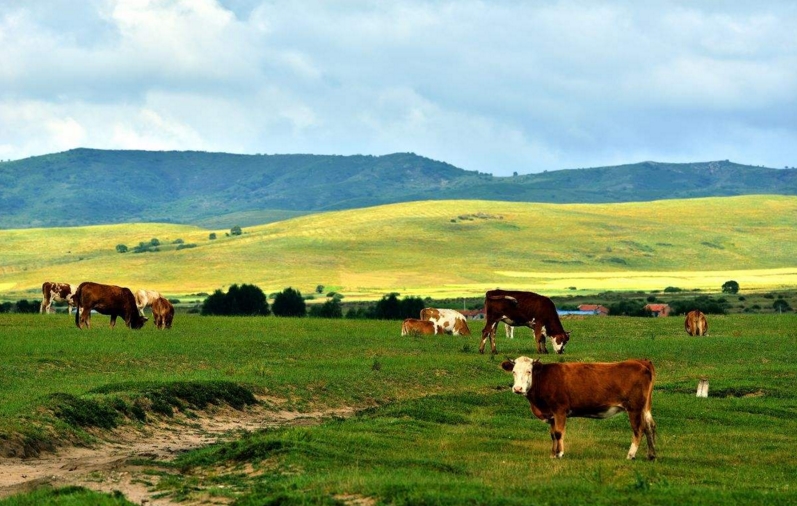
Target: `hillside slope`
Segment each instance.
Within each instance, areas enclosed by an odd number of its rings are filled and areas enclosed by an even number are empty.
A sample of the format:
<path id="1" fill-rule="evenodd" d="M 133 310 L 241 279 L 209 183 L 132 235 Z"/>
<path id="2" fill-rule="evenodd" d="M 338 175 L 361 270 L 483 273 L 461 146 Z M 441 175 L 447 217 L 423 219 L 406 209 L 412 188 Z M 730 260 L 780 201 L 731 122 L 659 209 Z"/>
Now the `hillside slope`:
<path id="1" fill-rule="evenodd" d="M 211 241 L 207 230 L 193 226 L 169 224 L 143 224 L 0 231 L 0 294 L 36 297 L 44 280 L 75 282 L 90 280 L 139 288 L 146 287 L 177 295 L 207 292 L 236 283 L 255 283 L 268 293 L 292 286 L 307 294 L 320 285 L 352 298 L 374 298 L 390 292 L 439 297 L 483 294 L 485 289 L 497 287 L 527 289 L 548 294 L 624 289 L 662 289 L 668 286 L 717 289 L 728 279 L 734 279 L 746 289 L 797 284 L 797 268 L 793 253 L 797 246 L 797 197 L 775 196 L 734 197 L 613 204 L 536 204 L 478 201 L 415 202 L 316 214 L 245 229 L 242 236 L 226 236 L 224 230 L 217 231 L 218 239 Z M 159 253 L 116 253 L 116 244 L 134 246 L 156 237 L 161 244 Z M 194 247 L 177 250 L 177 240 Z"/>
<path id="2" fill-rule="evenodd" d="M 0 228 L 48 227 L 140 222 L 179 223 L 224 228 L 255 225 L 320 211 L 357 208 L 421 200 L 473 199 L 524 202 L 575 203 L 627 202 L 682 198 L 759 194 L 797 195 L 797 171 L 746 166 L 725 161 L 687 164 L 666 164 L 649 162 L 613 167 L 554 171 L 513 177 L 498 177 L 465 170 L 407 152 L 383 156 L 249 155 L 196 152 L 113 151 L 79 149 L 0 164 Z"/>

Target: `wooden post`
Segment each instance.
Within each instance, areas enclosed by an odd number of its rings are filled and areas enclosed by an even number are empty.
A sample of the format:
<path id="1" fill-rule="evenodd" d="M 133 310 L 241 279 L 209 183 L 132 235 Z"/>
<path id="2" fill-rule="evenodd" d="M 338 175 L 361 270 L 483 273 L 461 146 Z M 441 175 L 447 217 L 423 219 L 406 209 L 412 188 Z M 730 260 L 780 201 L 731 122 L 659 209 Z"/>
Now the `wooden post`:
<path id="1" fill-rule="evenodd" d="M 701 378 L 698 385 L 697 390 L 696 396 L 701 397 L 708 398 L 709 383 L 707 378 Z"/>

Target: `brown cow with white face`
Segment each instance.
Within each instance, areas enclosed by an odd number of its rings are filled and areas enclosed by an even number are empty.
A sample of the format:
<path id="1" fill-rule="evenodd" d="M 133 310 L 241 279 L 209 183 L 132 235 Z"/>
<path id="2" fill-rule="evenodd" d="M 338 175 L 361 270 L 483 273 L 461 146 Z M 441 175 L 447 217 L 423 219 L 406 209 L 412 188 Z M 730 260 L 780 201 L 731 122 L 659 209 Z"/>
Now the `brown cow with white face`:
<path id="1" fill-rule="evenodd" d="M 415 319 L 413 318 L 406 318 L 402 324 L 401 333 L 402 336 L 411 335 L 431 335 L 444 334 L 445 330 L 439 325 L 434 322 Z"/>
<path id="2" fill-rule="evenodd" d="M 685 322 L 685 331 L 691 336 L 706 336 L 708 327 L 705 314 L 698 310 L 693 310 L 686 315 Z"/>
<path id="3" fill-rule="evenodd" d="M 42 293 L 43 297 L 40 308 L 40 313 L 52 313 L 52 302 L 67 302 L 67 313 L 70 314 L 71 310 L 74 305 L 73 301 L 74 289 L 69 283 L 51 282 L 47 281 L 42 284 Z"/>
<path id="4" fill-rule="evenodd" d="M 175 311 L 173 306 L 167 299 L 160 297 L 152 301 L 151 305 L 155 326 L 159 329 L 171 329 Z"/>
<path id="5" fill-rule="evenodd" d="M 117 317 L 121 316 L 129 328 L 134 329 L 142 328 L 147 319 L 139 314 L 134 295 L 129 288 L 83 281 L 78 287 L 73 298 L 78 309 L 75 318 L 75 323 L 79 329 L 90 328 L 90 321 L 91 311 L 94 310 L 101 314 L 110 315 L 110 327 L 114 328 Z"/>
<path id="6" fill-rule="evenodd" d="M 420 319 L 434 322 L 443 328 L 446 333 L 450 333 L 454 335 L 470 336 L 471 334 L 465 316 L 455 310 L 451 309 L 425 308 L 421 310 Z"/>
<path id="7" fill-rule="evenodd" d="M 545 364 L 527 357 L 520 357 L 515 360 L 504 361 L 501 365 L 503 369 L 512 373 L 514 377 L 513 393 L 527 397 L 534 416 L 550 425 L 550 435 L 552 442 L 551 458 L 561 458 L 565 452 L 563 442 L 567 417 L 609 418 L 625 410 L 628 414 L 634 436 L 626 458 L 635 459 L 643 432 L 647 441 L 648 460 L 656 459 L 655 446 L 656 426 L 651 413 L 655 370 L 650 360 L 629 360 L 611 363 L 557 363 Z"/>
<path id="8" fill-rule="evenodd" d="M 533 330 L 538 353 L 549 353 L 545 344 L 545 334 L 549 336 L 555 351 L 561 354 L 569 340 L 569 333 L 564 330 L 553 302 L 547 297 L 532 292 L 497 290 L 491 290 L 486 293 L 485 300 L 485 326 L 482 332 L 482 337 L 479 352 L 483 353 L 487 338 L 491 340 L 491 350 L 493 354 L 497 353 L 495 343 L 495 333 L 499 320 L 510 326 L 527 326 Z"/>

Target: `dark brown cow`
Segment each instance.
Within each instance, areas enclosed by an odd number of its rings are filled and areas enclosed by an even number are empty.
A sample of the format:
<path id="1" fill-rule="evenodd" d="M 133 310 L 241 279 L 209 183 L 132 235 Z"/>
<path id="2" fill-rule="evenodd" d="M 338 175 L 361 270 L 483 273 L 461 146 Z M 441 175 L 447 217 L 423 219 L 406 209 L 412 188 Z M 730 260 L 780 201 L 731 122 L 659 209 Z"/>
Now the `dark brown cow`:
<path id="1" fill-rule="evenodd" d="M 83 281 L 78 287 L 73 298 L 78 309 L 75 318 L 75 322 L 78 328 L 86 327 L 90 329 L 90 320 L 91 310 L 95 310 L 101 314 L 110 315 L 110 328 L 115 326 L 116 319 L 119 315 L 124 319 L 127 326 L 132 329 L 138 329 L 142 328 L 147 319 L 139 314 L 134 295 L 129 288 Z"/>
<path id="2" fill-rule="evenodd" d="M 166 299 L 162 297 L 158 297 L 151 302 L 151 306 L 154 319 L 154 323 L 158 329 L 169 329 L 171 328 L 175 310 L 172 304 Z"/>
<path id="3" fill-rule="evenodd" d="M 569 339 L 569 333 L 564 330 L 553 302 L 547 297 L 531 292 L 517 291 L 491 290 L 486 293 L 485 302 L 485 326 L 482 332 L 482 337 L 479 352 L 483 354 L 486 341 L 490 337 L 492 354 L 496 354 L 495 333 L 499 320 L 510 326 L 527 326 L 533 330 L 537 346 L 537 353 L 548 353 L 545 343 L 545 333 L 549 336 L 556 352 L 562 354 Z"/>
<path id="4" fill-rule="evenodd" d="M 52 312 L 52 305 L 53 301 L 67 303 L 67 313 L 70 314 L 73 306 L 74 306 L 73 299 L 74 292 L 70 284 L 66 283 L 52 282 L 47 281 L 42 284 L 42 293 L 43 297 L 40 308 L 40 313 L 48 313 Z"/>
<path id="5" fill-rule="evenodd" d="M 685 331 L 691 336 L 706 336 L 708 327 L 706 317 L 700 310 L 693 310 L 686 315 L 685 322 Z"/>
<path id="6" fill-rule="evenodd" d="M 656 426 L 651 413 L 655 370 L 650 360 L 629 360 L 611 363 L 559 363 L 545 364 L 527 357 L 520 357 L 515 360 L 504 361 L 501 365 L 504 370 L 512 372 L 514 376 L 513 392 L 528 399 L 533 415 L 550 425 L 550 435 L 552 442 L 552 458 L 563 457 L 566 417 L 609 418 L 623 411 L 628 413 L 633 435 L 627 458 L 634 459 L 644 432 L 647 441 L 648 459 L 656 459 L 655 446 Z"/>
<path id="7" fill-rule="evenodd" d="M 411 335 L 431 335 L 444 334 L 445 330 L 441 326 L 434 322 L 430 321 L 425 321 L 412 318 L 406 318 L 402 324 L 401 333 L 402 336 Z"/>

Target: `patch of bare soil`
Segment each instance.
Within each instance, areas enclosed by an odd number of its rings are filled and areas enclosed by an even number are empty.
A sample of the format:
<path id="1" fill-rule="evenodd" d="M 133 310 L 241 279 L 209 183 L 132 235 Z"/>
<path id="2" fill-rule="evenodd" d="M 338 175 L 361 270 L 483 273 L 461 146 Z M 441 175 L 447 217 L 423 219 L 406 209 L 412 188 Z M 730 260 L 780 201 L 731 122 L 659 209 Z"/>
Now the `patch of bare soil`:
<path id="1" fill-rule="evenodd" d="M 148 459 L 169 461 L 181 453 L 217 442 L 234 438 L 242 432 L 288 425 L 311 425 L 333 416 L 346 417 L 355 413 L 353 407 L 306 413 L 288 411 L 274 411 L 259 405 L 239 411 L 229 407 L 218 408 L 204 412 L 193 418 L 177 415 L 170 420 L 146 425 L 142 428 L 124 427 L 97 435 L 104 441 L 91 448 L 64 447 L 53 453 L 42 453 L 39 457 L 26 459 L 16 458 L 0 458 L 0 498 L 30 490 L 47 483 L 55 487 L 75 485 L 106 493 L 119 491 L 130 501 L 139 504 L 154 505 L 191 504 L 191 501 L 176 502 L 167 498 L 156 498 L 157 493 L 151 490 L 159 477 L 144 473 L 144 468 L 135 464 L 135 460 Z M 226 504 L 224 498 L 206 498 L 202 504 Z"/>

